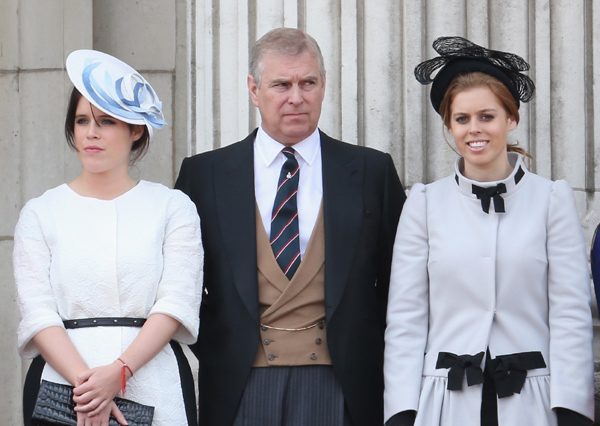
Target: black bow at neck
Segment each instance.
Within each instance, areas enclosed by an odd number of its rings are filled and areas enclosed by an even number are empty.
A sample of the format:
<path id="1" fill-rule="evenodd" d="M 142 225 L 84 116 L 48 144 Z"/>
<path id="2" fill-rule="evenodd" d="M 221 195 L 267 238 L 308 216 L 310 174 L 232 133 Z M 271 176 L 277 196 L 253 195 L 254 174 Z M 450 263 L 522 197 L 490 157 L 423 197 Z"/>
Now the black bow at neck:
<path id="1" fill-rule="evenodd" d="M 494 208 L 496 213 L 505 213 L 505 207 L 504 200 L 501 194 L 505 194 L 519 184 L 525 174 L 523 167 L 519 164 L 515 164 L 517 168 L 513 175 L 512 179 L 508 178 L 504 181 L 494 186 L 488 187 L 482 187 L 475 184 L 473 182 L 466 178 L 459 177 L 459 172 L 457 171 L 454 176 L 456 182 L 463 194 L 467 194 L 469 190 L 469 185 L 471 188 L 471 194 L 475 195 L 481 201 L 482 211 L 489 215 L 489 210 L 492 198 L 494 201 Z M 512 183 L 514 180 L 514 187 Z"/>
<path id="2" fill-rule="evenodd" d="M 485 213 L 489 214 L 489 210 L 491 199 L 495 200 L 494 201 L 494 208 L 497 213 L 504 213 L 505 211 L 504 201 L 501 195 L 502 194 L 507 192 L 505 183 L 500 183 L 495 186 L 483 188 L 474 184 L 472 186 L 472 193 L 477 196 L 477 198 L 481 200 L 481 204 L 482 208 Z"/>

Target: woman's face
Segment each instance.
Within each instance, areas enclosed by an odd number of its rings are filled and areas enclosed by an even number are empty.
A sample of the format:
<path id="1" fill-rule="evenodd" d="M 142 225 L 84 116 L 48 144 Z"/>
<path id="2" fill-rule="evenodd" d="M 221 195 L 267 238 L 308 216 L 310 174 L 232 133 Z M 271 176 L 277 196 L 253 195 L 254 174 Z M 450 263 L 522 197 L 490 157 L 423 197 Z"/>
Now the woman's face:
<path id="1" fill-rule="evenodd" d="M 480 87 L 467 90 L 456 94 L 451 105 L 451 113 L 449 130 L 453 137 L 458 151 L 464 159 L 464 174 L 467 178 L 479 181 L 486 181 L 501 180 L 507 177 L 512 170 L 508 161 L 507 150 L 507 133 L 516 127 L 516 121 L 510 117 L 493 92 L 488 87 Z"/>
<path id="2" fill-rule="evenodd" d="M 114 118 L 95 107 L 86 98 L 81 97 L 78 102 L 75 115 L 74 135 L 75 143 L 79 158 L 86 172 L 96 173 L 127 172 L 133 142 L 143 134 L 143 126 L 135 126 L 131 128 L 129 124 Z"/>

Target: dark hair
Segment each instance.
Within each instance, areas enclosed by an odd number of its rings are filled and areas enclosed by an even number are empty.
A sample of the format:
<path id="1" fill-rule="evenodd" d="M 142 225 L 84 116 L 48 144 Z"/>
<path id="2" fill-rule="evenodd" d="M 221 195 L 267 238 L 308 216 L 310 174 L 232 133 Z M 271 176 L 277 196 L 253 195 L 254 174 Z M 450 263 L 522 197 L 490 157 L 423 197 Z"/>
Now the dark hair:
<path id="1" fill-rule="evenodd" d="M 75 119 L 78 102 L 83 95 L 74 87 L 71 92 L 68 103 L 64 129 L 67 142 L 72 149 L 76 150 L 76 146 L 74 137 Z M 142 136 L 133 143 L 130 156 L 130 165 L 134 164 L 146 154 L 149 146 L 150 135 L 147 126 L 144 125 Z M 136 125 L 127 123 L 132 132 Z"/>
<path id="2" fill-rule="evenodd" d="M 487 88 L 491 90 L 505 110 L 508 116 L 514 119 L 518 124 L 520 119 L 517 101 L 506 85 L 496 78 L 488 74 L 481 72 L 468 72 L 456 76 L 449 85 L 441 101 L 439 109 L 439 113 L 446 128 L 450 128 L 451 112 L 451 107 L 455 97 L 457 94 L 473 88 Z M 507 152 L 516 152 L 533 161 L 532 156 L 524 149 L 514 144 L 507 144 Z"/>

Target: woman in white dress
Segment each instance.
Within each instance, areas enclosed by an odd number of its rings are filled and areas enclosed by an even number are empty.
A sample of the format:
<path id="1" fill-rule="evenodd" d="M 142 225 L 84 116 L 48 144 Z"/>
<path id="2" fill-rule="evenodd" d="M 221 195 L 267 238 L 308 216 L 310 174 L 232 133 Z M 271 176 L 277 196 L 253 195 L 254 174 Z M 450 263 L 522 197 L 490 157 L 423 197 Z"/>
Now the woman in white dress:
<path id="1" fill-rule="evenodd" d="M 165 125 L 159 99 L 147 81 L 128 65 L 113 57 L 96 51 L 80 50 L 72 53 L 67 60 L 67 71 L 75 87 L 71 95 L 65 125 L 68 142 L 76 151 L 82 166 L 82 173 L 70 183 L 61 185 L 28 202 L 22 211 L 15 231 L 14 270 L 22 320 L 18 330 L 18 350 L 24 358 L 38 357 L 28 375 L 24 397 L 24 423 L 29 424 L 40 381 L 39 372 L 43 367 L 41 378 L 51 382 L 73 385 L 78 426 L 106 426 L 111 413 L 120 424 L 127 424 L 112 398 L 126 391 L 126 398 L 155 408 L 153 425 L 196 425 L 194 390 L 190 369 L 179 345 L 195 343 L 198 334 L 203 254 L 198 217 L 194 205 L 183 193 L 155 183 L 134 180 L 129 173 L 129 166 L 146 151 L 154 129 Z"/>
<path id="2" fill-rule="evenodd" d="M 519 105 L 533 97 L 534 83 L 521 72 L 530 69 L 527 63 L 517 55 L 485 49 L 459 37 L 438 38 L 432 46 L 441 56 L 418 65 L 414 73 L 421 84 L 432 83 L 431 100 L 460 153 L 453 175 L 427 185 L 414 184 L 401 215 L 394 250 L 385 339 L 385 425 L 446 426 L 557 426 L 591 425 L 594 413 L 592 330 L 589 275 L 584 239 L 572 190 L 565 181 L 550 181 L 528 171 L 523 160 L 528 156 L 522 149 L 507 143 L 508 133 L 519 124 Z"/>

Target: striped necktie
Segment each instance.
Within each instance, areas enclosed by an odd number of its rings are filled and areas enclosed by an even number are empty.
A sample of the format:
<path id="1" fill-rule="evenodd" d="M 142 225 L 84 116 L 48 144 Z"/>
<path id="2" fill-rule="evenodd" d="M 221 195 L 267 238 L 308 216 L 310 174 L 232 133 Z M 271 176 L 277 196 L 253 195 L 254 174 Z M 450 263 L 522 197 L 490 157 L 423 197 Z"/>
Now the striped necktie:
<path id="1" fill-rule="evenodd" d="M 299 227 L 298 222 L 297 196 L 299 177 L 299 166 L 294 154 L 295 150 L 286 146 L 282 151 L 286 158 L 281 170 L 272 214 L 270 240 L 274 255 L 279 265 L 286 276 L 291 280 L 300 263 Z"/>

